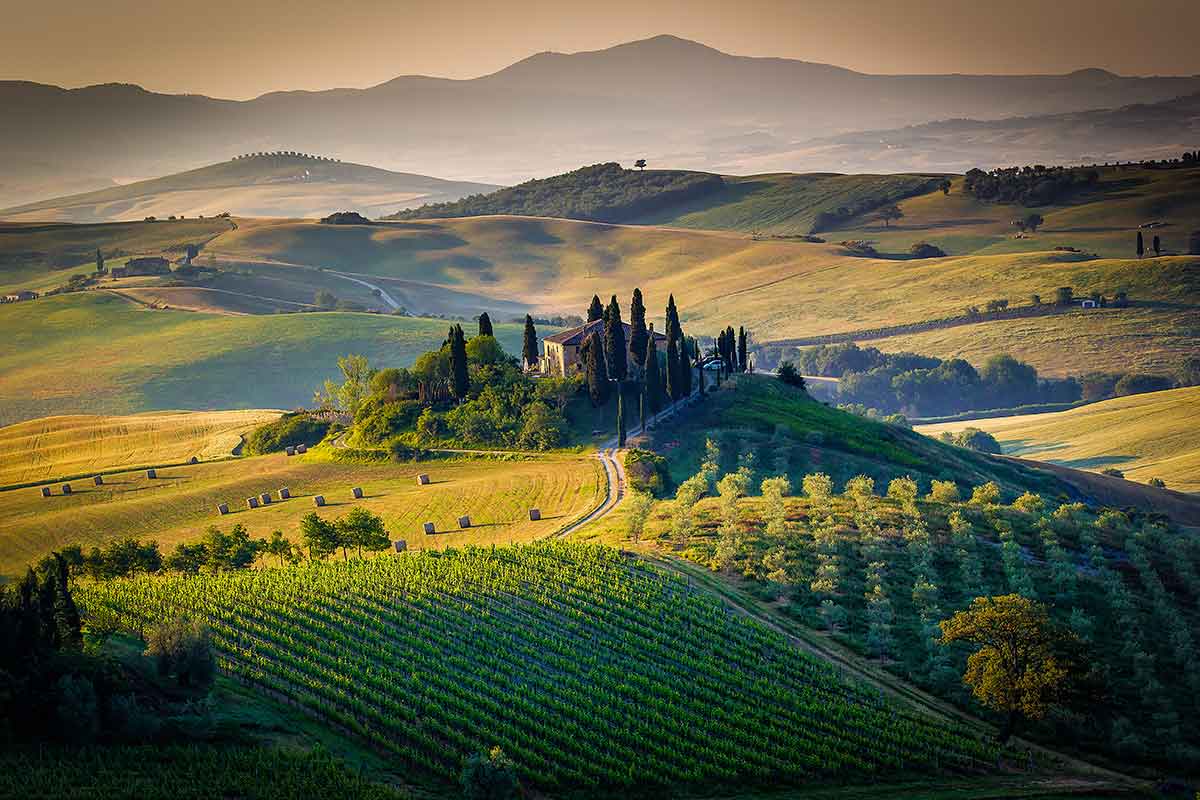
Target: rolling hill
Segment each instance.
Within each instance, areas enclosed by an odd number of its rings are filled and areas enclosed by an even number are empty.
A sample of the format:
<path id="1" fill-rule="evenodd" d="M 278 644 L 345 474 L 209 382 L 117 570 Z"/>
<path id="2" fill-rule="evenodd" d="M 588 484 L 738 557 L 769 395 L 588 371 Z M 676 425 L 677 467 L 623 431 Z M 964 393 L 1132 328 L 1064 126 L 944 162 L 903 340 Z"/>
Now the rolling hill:
<path id="1" fill-rule="evenodd" d="M 194 457 L 203 460 L 228 457 L 240 450 L 244 435 L 260 424 L 278 418 L 278 411 L 236 411 L 149 413 L 140 415 L 103 417 L 80 415 L 43 418 L 0 428 L 0 486 L 45 481 L 107 472 L 117 468 L 132 469 L 141 466 L 182 463 Z"/>
<path id="2" fill-rule="evenodd" d="M 0 424 L 56 414 L 124 414 L 167 409 L 228 409 L 289 408 L 309 403 L 324 379 L 336 377 L 338 357 L 351 353 L 366 355 L 374 365 L 406 365 L 419 354 L 441 345 L 449 323 L 442 320 L 339 312 L 246 316 L 234 316 L 143 308 L 130 300 L 105 292 L 86 292 L 0 307 L 0 329 L 7 345 L 0 353 Z M 509 352 L 519 352 L 522 325 L 496 324 L 496 335 Z"/>
<path id="3" fill-rule="evenodd" d="M 904 168 L 874 153 L 860 162 L 836 155 L 803 161 L 804 141 L 846 132 L 889 129 L 947 119 L 992 119 L 1154 103 L 1200 91 L 1200 78 L 1130 78 L 1094 69 L 1062 75 L 998 76 L 948 75 L 868 75 L 832 66 L 787 59 L 739 57 L 672 36 L 659 36 L 594 52 L 539 53 L 495 73 L 466 81 L 407 75 L 367 89 L 275 92 L 242 103 L 193 95 L 160 95 L 132 85 L 109 84 L 70 89 L 19 81 L 0 82 L 0 105 L 23 124 L 6 127 L 0 138 L 0 207 L 29 203 L 34 190 L 62 196 L 84 176 L 100 180 L 170 174 L 258 150 L 296 149 L 406 172 L 429 172 L 450 178 L 509 184 L 620 156 L 709 171 L 770 172 L 792 169 L 893 172 Z M 1004 161 L 1033 161 L 1018 141 L 1004 153 Z M 986 151 L 971 163 L 992 165 Z"/>
<path id="4" fill-rule="evenodd" d="M 277 153 L 243 157 L 185 172 L 96 191 L 0 209 L 0 220 L 90 223 L 174 216 L 212 216 L 225 212 L 238 216 L 301 218 L 321 217 L 341 209 L 356 209 L 371 217 L 418 205 L 452 201 L 469 194 L 493 191 L 496 186 L 466 182 L 447 181 L 420 175 L 397 173 L 372 167 L 292 153 Z"/>
<path id="5" fill-rule="evenodd" d="M 1200 443 L 1196 439 L 1195 422 L 1200 414 L 1200 387 L 1190 387 L 1117 398 L 1062 412 L 922 426 L 916 430 L 931 436 L 972 426 L 990 432 L 997 438 L 1006 454 L 1087 470 L 1119 469 L 1131 481 L 1143 482 L 1158 477 L 1170 488 L 1185 492 L 1200 492 Z"/>

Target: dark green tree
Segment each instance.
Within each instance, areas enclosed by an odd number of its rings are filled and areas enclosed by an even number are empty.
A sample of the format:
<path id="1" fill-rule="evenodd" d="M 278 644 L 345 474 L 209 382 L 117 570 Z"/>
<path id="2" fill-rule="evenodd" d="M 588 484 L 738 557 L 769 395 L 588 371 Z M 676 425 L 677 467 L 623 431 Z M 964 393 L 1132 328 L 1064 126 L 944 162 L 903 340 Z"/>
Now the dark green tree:
<path id="1" fill-rule="evenodd" d="M 390 538 L 386 531 L 382 518 L 360 507 L 356 507 L 345 517 L 339 519 L 335 524 L 340 541 L 344 547 L 355 547 L 360 558 L 364 548 L 370 551 L 378 551 L 386 549 L 391 543 Z"/>
<path id="2" fill-rule="evenodd" d="M 630 325 L 631 329 L 629 347 L 635 362 L 640 370 L 645 368 L 646 341 L 648 334 L 645 317 L 645 308 L 642 294 L 639 288 L 634 288 L 630 308 Z"/>
<path id="3" fill-rule="evenodd" d="M 644 389 L 639 393 L 639 421 L 640 431 L 644 434 L 646 427 L 646 393 Z"/>
<path id="4" fill-rule="evenodd" d="M 628 352 L 620 309 L 616 296 L 613 295 L 605 312 L 604 352 L 609 376 L 618 381 L 623 381 L 627 375 L 627 356 Z"/>
<path id="5" fill-rule="evenodd" d="M 593 331 L 585 344 L 585 370 L 590 399 L 594 407 L 601 407 L 608 402 L 610 388 L 602 343 L 598 334 Z"/>
<path id="6" fill-rule="evenodd" d="M 626 425 L 624 413 L 624 393 L 621 389 L 621 384 L 618 384 L 617 399 L 617 436 L 619 448 L 624 448 L 626 443 Z"/>
<path id="7" fill-rule="evenodd" d="M 1145 251 L 1143 235 L 1141 231 L 1138 231 L 1136 237 L 1136 253 L 1139 259 L 1143 256 Z"/>
<path id="8" fill-rule="evenodd" d="M 677 308 L 672 293 L 669 297 L 665 313 L 666 327 L 666 335 L 670 338 L 672 331 L 680 328 L 680 322 Z"/>
<path id="9" fill-rule="evenodd" d="M 587 322 L 593 322 L 602 319 L 604 314 L 604 308 L 598 296 L 594 294 L 587 313 Z"/>
<path id="10" fill-rule="evenodd" d="M 656 414 L 662 409 L 663 384 L 655 339 L 651 327 L 651 334 L 647 340 L 645 359 L 645 377 L 643 387 L 643 392 L 651 414 Z"/>
<path id="11" fill-rule="evenodd" d="M 339 536 L 334 524 L 323 519 L 314 512 L 311 512 L 301 519 L 300 528 L 302 539 L 304 546 L 308 549 L 310 557 L 315 560 L 323 559 L 335 552 L 339 544 Z"/>
<path id="12" fill-rule="evenodd" d="M 680 343 L 679 366 L 681 397 L 685 397 L 691 395 L 693 377 L 691 368 L 693 356 L 692 355 L 698 347 L 694 339 L 686 336 L 681 336 Z"/>
<path id="13" fill-rule="evenodd" d="M 461 325 L 455 325 L 450 332 L 450 358 L 452 391 L 455 398 L 460 401 L 466 398 L 469 391 L 470 385 L 465 336 Z"/>
<path id="14" fill-rule="evenodd" d="M 738 371 L 745 373 L 747 368 L 747 338 L 744 326 L 739 326 L 737 342 L 737 351 Z"/>
<path id="15" fill-rule="evenodd" d="M 665 384 L 666 394 L 672 403 L 682 398 L 681 376 L 679 367 L 680 359 L 680 343 L 673 327 L 668 334 L 666 357 L 666 380 Z"/>
<path id="16" fill-rule="evenodd" d="M 105 273 L 105 261 L 100 249 L 97 247 L 95 260 L 97 273 Z"/>
<path id="17" fill-rule="evenodd" d="M 527 314 L 525 320 L 523 339 L 522 355 L 523 363 L 526 367 L 531 367 L 537 364 L 539 353 L 537 336 L 531 315 Z"/>
<path id="18" fill-rule="evenodd" d="M 478 333 L 482 336 L 494 336 L 493 326 L 489 316 L 486 312 L 482 312 L 478 319 Z"/>
<path id="19" fill-rule="evenodd" d="M 694 360 L 698 384 L 698 392 L 702 398 L 706 393 L 705 378 L 704 372 L 702 352 L 697 342 Z"/>
<path id="20" fill-rule="evenodd" d="M 1154 235 L 1152 242 L 1152 249 L 1156 256 L 1161 255 L 1161 241 L 1159 235 Z"/>

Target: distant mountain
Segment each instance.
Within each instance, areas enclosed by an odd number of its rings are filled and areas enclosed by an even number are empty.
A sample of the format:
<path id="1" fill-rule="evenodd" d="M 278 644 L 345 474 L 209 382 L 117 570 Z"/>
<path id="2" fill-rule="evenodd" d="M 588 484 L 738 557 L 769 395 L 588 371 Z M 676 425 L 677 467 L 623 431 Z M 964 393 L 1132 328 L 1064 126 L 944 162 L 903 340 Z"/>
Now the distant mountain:
<path id="1" fill-rule="evenodd" d="M 349 208 L 374 217 L 429 203 L 444 203 L 499 187 L 487 184 L 448 181 L 421 175 L 400 173 L 298 153 L 276 153 L 243 157 L 165 177 L 0 210 L 0 219 L 15 221 L 106 222 L 178 215 L 211 216 L 227 211 L 237 216 L 312 218 Z"/>
<path id="2" fill-rule="evenodd" d="M 22 177 L 0 179 L 0 205 L 20 205 L 36 200 L 34 188 L 84 175 L 124 179 L 186 170 L 252 150 L 300 149 L 393 169 L 508 184 L 585 164 L 642 157 L 681 168 L 744 173 L 746 160 L 774 155 L 784 158 L 806 140 L 857 131 L 895 128 L 951 118 L 994 119 L 1153 103 L 1200 91 L 1200 77 L 1134 78 L 1091 69 L 1063 75 L 1007 76 L 936 75 L 904 76 L 869 75 L 827 65 L 787 59 L 739 57 L 669 35 L 592 52 L 537 54 L 496 73 L 467 81 L 407 75 L 368 89 L 272 93 L 243 103 L 192 95 L 160 95 L 135 86 L 109 84 L 70 90 L 27 82 L 0 82 L 0 175 Z M 820 168 L 851 172 L 858 165 L 831 162 Z M 779 169 L 811 168 L 808 162 L 775 166 Z"/>
<path id="3" fill-rule="evenodd" d="M 1151 104 L 1134 104 L 1119 108 L 1011 118 L 994 121 L 955 119 L 896 129 L 851 133 L 808 141 L 791 150 L 747 158 L 740 166 L 748 170 L 768 170 L 783 164 L 800 169 L 833 166 L 852 171 L 883 170 L 929 171 L 962 173 L 971 168 L 1035 164 L 1067 164 L 1106 163 L 1177 158 L 1200 145 L 1200 92 Z"/>

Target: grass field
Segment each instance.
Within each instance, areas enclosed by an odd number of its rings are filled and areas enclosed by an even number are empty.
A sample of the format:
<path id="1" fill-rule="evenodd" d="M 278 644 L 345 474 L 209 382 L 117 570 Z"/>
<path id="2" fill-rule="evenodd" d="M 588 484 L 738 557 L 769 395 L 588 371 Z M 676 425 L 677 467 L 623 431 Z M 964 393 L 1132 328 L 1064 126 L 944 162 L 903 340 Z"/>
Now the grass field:
<path id="1" fill-rule="evenodd" d="M 1082 469 L 1097 471 L 1111 467 L 1121 470 L 1129 480 L 1143 482 L 1155 477 L 1162 479 L 1171 488 L 1186 492 L 1200 492 L 1200 441 L 1196 434 L 1196 420 L 1200 418 L 1200 386 L 1118 398 L 1062 412 L 923 426 L 916 430 L 931 436 L 968 427 L 976 427 L 992 433 L 1000 442 L 1005 453 Z"/>
<path id="2" fill-rule="evenodd" d="M 128 416 L 66 416 L 43 418 L 0 428 L 0 486 L 103 472 L 118 468 L 180 463 L 195 457 L 204 460 L 230 456 L 239 447 L 243 435 L 259 425 L 277 418 L 278 412 L 259 410 L 240 411 L 151 413 Z"/>
<path id="3" fill-rule="evenodd" d="M 336 519 L 358 505 L 382 516 L 393 539 L 406 539 L 412 549 L 524 541 L 547 535 L 595 507 L 605 495 L 606 483 L 597 460 L 583 455 L 550 455 L 533 460 L 451 460 L 399 465 L 390 463 L 337 463 L 310 452 L 308 456 L 293 459 L 282 454 L 161 469 L 153 481 L 140 471 L 109 476 L 102 487 L 79 482 L 71 495 L 42 498 L 37 487 L 0 491 L 0 516 L 6 521 L 0 537 L 0 574 L 12 575 L 54 548 L 79 542 L 87 546 L 127 536 L 157 540 L 164 551 L 201 535 L 211 524 L 227 528 L 241 522 L 254 537 L 265 537 L 278 528 L 297 542 L 299 519 L 314 509 L 312 497 L 319 494 L 328 498 L 321 515 Z M 248 510 L 245 498 L 266 492 L 277 498 L 270 506 Z M 429 537 L 421 531 L 423 522 L 433 521 L 439 533 Z M 460 532 L 457 517 L 471 515 L 473 527 Z M 526 512 L 535 506 L 541 510 L 543 520 L 531 523 Z M 430 473 L 432 484 L 418 487 L 415 478 L 418 473 Z M 276 491 L 286 485 L 294 497 L 279 503 Z M 350 494 L 355 485 L 364 489 L 365 499 L 355 501 Z M 219 517 L 216 506 L 228 502 L 232 513 Z"/>
<path id="4" fill-rule="evenodd" d="M 440 320 L 348 313 L 287 314 L 268 316 L 230 316 L 144 309 L 130 300 L 101 292 L 85 292 L 0 307 L 0 335 L 6 346 L 0 353 L 0 424 L 63 413 L 122 414 L 171 409 L 289 408 L 308 403 L 323 380 L 337 375 L 337 358 L 350 352 L 366 355 L 374 366 L 407 366 L 420 353 L 439 347 L 450 323 Z M 497 337 L 509 352 L 520 352 L 521 325 L 496 324 Z"/>

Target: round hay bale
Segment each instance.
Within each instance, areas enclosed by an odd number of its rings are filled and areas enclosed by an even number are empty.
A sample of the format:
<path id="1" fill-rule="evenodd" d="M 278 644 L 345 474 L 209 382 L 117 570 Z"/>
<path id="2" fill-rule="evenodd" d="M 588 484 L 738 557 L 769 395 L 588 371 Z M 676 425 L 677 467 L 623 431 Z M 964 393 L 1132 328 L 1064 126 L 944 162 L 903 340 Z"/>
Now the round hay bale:
<path id="1" fill-rule="evenodd" d="M 361 487 L 352 487 L 352 494 L 355 499 L 362 499 L 364 495 L 363 491 Z"/>
<path id="2" fill-rule="evenodd" d="M 313 499 L 315 507 L 323 507 L 326 505 L 326 501 L 323 495 L 316 495 Z"/>

